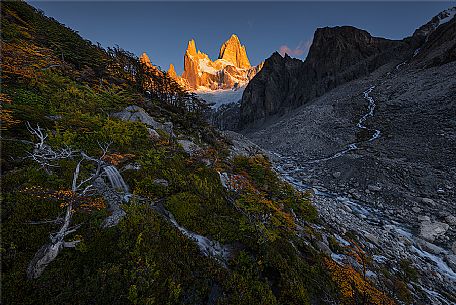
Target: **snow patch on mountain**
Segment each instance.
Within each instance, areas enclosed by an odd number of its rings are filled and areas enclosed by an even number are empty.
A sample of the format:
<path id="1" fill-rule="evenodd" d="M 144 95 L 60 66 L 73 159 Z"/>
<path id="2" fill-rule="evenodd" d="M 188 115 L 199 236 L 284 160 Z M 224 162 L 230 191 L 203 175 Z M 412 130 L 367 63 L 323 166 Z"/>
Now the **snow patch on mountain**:
<path id="1" fill-rule="evenodd" d="M 199 87 L 197 91 L 195 92 L 198 96 L 204 100 L 215 109 L 218 109 L 222 105 L 240 101 L 242 97 L 245 87 L 241 87 L 237 89 L 227 89 L 211 90 L 204 87 Z"/>
<path id="2" fill-rule="evenodd" d="M 456 14 L 456 7 L 452 7 L 444 11 L 439 14 L 439 19 L 440 17 L 439 23 L 437 26 L 437 27 L 443 24 L 448 22 L 452 19 L 453 19 Z"/>

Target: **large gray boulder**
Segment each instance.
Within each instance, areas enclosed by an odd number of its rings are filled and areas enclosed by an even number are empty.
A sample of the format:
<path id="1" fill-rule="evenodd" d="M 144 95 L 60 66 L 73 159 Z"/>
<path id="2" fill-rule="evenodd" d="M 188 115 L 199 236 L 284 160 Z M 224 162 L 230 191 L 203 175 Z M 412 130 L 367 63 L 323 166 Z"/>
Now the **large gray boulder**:
<path id="1" fill-rule="evenodd" d="M 163 130 L 172 137 L 174 137 L 173 126 L 171 122 L 166 122 L 163 124 L 157 121 L 147 113 L 144 109 L 136 105 L 132 105 L 127 107 L 123 110 L 119 112 L 112 114 L 112 117 L 115 117 L 125 121 L 140 122 L 144 123 L 149 127 L 154 130 Z M 149 133 L 153 133 L 153 132 L 149 130 Z"/>
<path id="2" fill-rule="evenodd" d="M 429 220 L 426 220 L 420 223 L 420 236 L 427 240 L 432 242 L 433 241 L 439 236 L 445 234 L 449 227 L 449 225 L 445 223 L 439 222 L 433 222 Z"/>
<path id="3" fill-rule="evenodd" d="M 201 151 L 202 149 L 202 148 L 190 140 L 184 139 L 180 139 L 176 141 L 181 145 L 184 150 L 188 155 L 192 156 Z"/>
<path id="4" fill-rule="evenodd" d="M 112 117 L 115 117 L 125 121 L 140 122 L 144 123 L 145 124 L 154 129 L 162 129 L 162 124 L 154 120 L 144 109 L 140 107 L 135 105 L 132 105 L 127 107 L 123 110 L 119 112 L 112 114 Z"/>

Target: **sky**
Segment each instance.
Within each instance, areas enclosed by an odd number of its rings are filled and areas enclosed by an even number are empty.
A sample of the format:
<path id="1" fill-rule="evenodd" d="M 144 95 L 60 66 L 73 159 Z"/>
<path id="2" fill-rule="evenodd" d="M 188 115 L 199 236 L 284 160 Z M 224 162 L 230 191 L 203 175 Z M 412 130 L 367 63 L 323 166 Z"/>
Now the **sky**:
<path id="1" fill-rule="evenodd" d="M 153 64 L 167 70 L 171 62 L 179 75 L 183 69 L 183 57 L 189 39 L 195 39 L 197 49 L 209 55 L 212 60 L 217 59 L 221 44 L 234 33 L 246 47 L 251 64 L 255 65 L 267 58 L 274 52 L 287 53 L 293 57 L 304 59 L 312 42 L 313 34 L 318 27 L 349 25 L 366 30 L 372 35 L 392 39 L 401 39 L 412 34 L 414 30 L 443 10 L 456 5 L 456 1 L 448 2 L 315 2 L 156 2 L 143 1 L 139 2 L 123 1 L 110 2 L 106 1 L 91 2 L 87 1 L 72 2 L 68 1 L 27 1 L 33 6 L 44 11 L 46 15 L 52 17 L 76 31 L 84 38 L 100 44 L 104 47 L 117 45 L 139 56 L 146 51 Z"/>

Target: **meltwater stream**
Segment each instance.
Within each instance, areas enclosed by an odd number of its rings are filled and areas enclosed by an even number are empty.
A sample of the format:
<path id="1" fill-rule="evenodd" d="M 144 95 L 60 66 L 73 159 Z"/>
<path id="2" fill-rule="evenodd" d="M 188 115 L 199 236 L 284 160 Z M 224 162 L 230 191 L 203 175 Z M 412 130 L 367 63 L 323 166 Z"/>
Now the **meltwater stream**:
<path id="1" fill-rule="evenodd" d="M 365 114 L 361 116 L 356 126 L 361 129 L 374 132 L 371 136 L 367 141 L 363 141 L 351 143 L 346 146 L 346 148 L 329 157 L 308 161 L 309 164 L 322 162 L 335 159 L 344 155 L 351 151 L 355 150 L 359 148 L 359 144 L 366 142 L 371 142 L 377 139 L 381 136 L 381 131 L 377 129 L 371 129 L 364 125 L 368 118 L 373 117 L 375 108 L 376 106 L 374 98 L 369 94 L 374 90 L 375 86 L 373 85 L 368 89 L 363 92 L 364 99 L 368 101 L 368 110 Z"/>
<path id="2" fill-rule="evenodd" d="M 116 190 L 118 190 L 126 194 L 130 193 L 129 192 L 128 186 L 126 184 L 124 180 L 118 170 L 115 166 L 110 165 L 103 167 L 104 171 L 108 178 L 110 182 L 112 187 Z"/>
<path id="3" fill-rule="evenodd" d="M 414 261 L 421 265 L 427 266 L 428 262 L 432 262 L 433 270 L 455 282 L 456 284 L 456 275 L 440 257 L 425 250 L 419 245 L 419 241 L 411 232 L 412 229 L 392 219 L 382 211 L 373 207 L 366 202 L 355 200 L 345 195 L 329 191 L 325 189 L 303 183 L 295 174 L 299 173 L 306 172 L 310 165 L 337 158 L 359 148 L 358 145 L 362 143 L 371 142 L 377 139 L 382 135 L 379 129 L 372 129 L 365 126 L 366 120 L 374 115 L 374 111 L 376 106 L 374 98 L 370 95 L 376 86 L 372 86 L 363 92 L 364 99 L 368 101 L 368 111 L 360 117 L 356 126 L 361 129 L 367 130 L 373 132 L 371 136 L 368 140 L 361 142 L 349 143 L 346 148 L 329 157 L 300 163 L 295 158 L 282 156 L 276 153 L 272 153 L 280 161 L 276 163 L 275 167 L 278 173 L 288 182 L 301 191 L 311 190 L 316 197 L 332 199 L 329 204 L 325 204 L 325 200 L 317 200 L 317 208 L 322 209 L 329 209 L 336 210 L 340 208 L 335 204 L 330 204 L 333 202 L 342 204 L 350 208 L 352 215 L 357 219 L 354 223 L 358 224 L 358 234 L 362 235 L 367 232 L 374 232 L 379 233 L 386 232 L 390 232 L 395 236 L 407 241 L 410 245 L 407 251 L 407 255 L 414 257 Z M 424 285 L 419 286 L 425 293 L 429 299 L 430 304 L 443 304 L 448 305 L 453 304 L 446 297 L 434 290 L 432 286 Z M 392 248 L 396 248 L 396 245 L 383 241 L 382 245 Z"/>
<path id="4" fill-rule="evenodd" d="M 116 167 L 111 165 L 107 165 L 103 169 L 114 191 L 111 196 L 107 196 L 105 191 L 105 197 L 107 197 L 112 215 L 107 217 L 105 221 L 105 227 L 113 226 L 117 224 L 121 218 L 125 216 L 125 212 L 120 208 L 121 201 L 128 202 L 131 196 L 129 189 L 122 176 Z M 162 206 L 154 206 L 154 208 L 185 236 L 194 241 L 198 246 L 203 255 L 213 257 L 223 264 L 224 264 L 230 254 L 230 248 L 206 237 L 198 234 L 187 229 L 179 224 L 171 213 L 168 211 Z"/>

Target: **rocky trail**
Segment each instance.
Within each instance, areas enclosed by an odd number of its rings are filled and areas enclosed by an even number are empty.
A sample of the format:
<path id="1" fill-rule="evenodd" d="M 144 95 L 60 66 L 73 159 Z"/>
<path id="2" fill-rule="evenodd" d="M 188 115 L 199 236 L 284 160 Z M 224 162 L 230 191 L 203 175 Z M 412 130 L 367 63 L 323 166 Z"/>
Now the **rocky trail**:
<path id="1" fill-rule="evenodd" d="M 331 191 L 320 185 L 304 182 L 302 177 L 319 170 L 314 167 L 325 167 L 326 161 L 334 160 L 359 150 L 358 154 L 363 154 L 365 150 L 364 144 L 369 144 L 380 138 L 381 134 L 380 127 L 367 127 L 369 119 L 373 118 L 376 106 L 376 100 L 371 95 L 376 86 L 372 85 L 362 93 L 364 100 L 368 102 L 367 111 L 360 116 L 355 127 L 371 134 L 363 141 L 358 141 L 347 144 L 344 149 L 340 150 L 328 157 L 313 159 L 307 161 L 291 156 L 285 156 L 278 153 L 272 153 L 276 169 L 283 177 L 287 181 L 302 191 L 311 190 L 314 196 L 314 202 L 329 229 L 338 236 L 338 242 L 344 244 L 350 243 L 342 237 L 348 232 L 356 234 L 365 246 L 365 250 L 373 257 L 373 270 L 369 270 L 368 275 L 374 282 L 378 277 L 380 268 L 386 268 L 398 273 L 402 261 L 410 261 L 420 274 L 420 281 L 411 284 L 410 288 L 419 304 L 456 304 L 456 272 L 451 268 L 456 268 L 454 257 L 449 250 L 443 248 L 423 238 L 423 224 L 420 232 L 396 214 L 389 211 L 381 205 L 361 199 L 357 199 L 348 192 Z M 424 216 L 422 220 L 428 223 L 428 228 L 436 234 L 446 231 L 445 225 L 441 228 Z M 386 74 L 381 82 L 382 86 L 388 79 L 392 79 L 406 63 L 401 63 L 390 73 Z M 350 261 L 350 258 L 342 254 L 331 253 L 332 258 L 341 263 Z M 368 188 L 371 193 L 377 193 L 382 191 L 382 187 L 370 184 Z M 341 174 L 336 172 L 335 177 Z"/>

